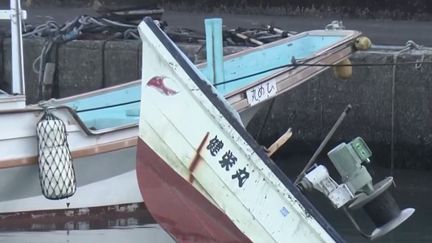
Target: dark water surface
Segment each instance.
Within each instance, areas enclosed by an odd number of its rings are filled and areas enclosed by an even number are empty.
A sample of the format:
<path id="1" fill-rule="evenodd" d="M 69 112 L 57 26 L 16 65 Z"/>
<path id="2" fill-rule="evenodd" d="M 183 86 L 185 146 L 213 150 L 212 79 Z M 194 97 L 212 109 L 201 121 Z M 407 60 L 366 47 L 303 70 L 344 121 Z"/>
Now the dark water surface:
<path id="1" fill-rule="evenodd" d="M 84 243 L 88 242 L 119 243 L 125 242 L 136 243 L 141 243 L 145 242 L 152 243 L 170 243 L 174 242 L 167 233 L 160 228 L 156 223 L 151 225 L 146 225 L 139 227 L 120 228 L 116 229 L 92 230 L 53 231 L 41 232 L 5 232 L 0 234 L 0 242 L 15 243 Z"/>
<path id="2" fill-rule="evenodd" d="M 416 208 L 415 214 L 392 233 L 373 242 L 392 243 L 432 243 L 432 171 L 394 171 L 394 173 L 382 168 L 375 168 L 374 178 L 382 179 L 386 175 L 393 175 L 398 186 L 392 191 L 401 208 L 410 207 Z M 102 242 L 106 243 L 117 242 L 135 242 L 164 243 L 175 242 L 156 224 L 147 224 L 121 228 L 77 230 L 33 231 L 0 231 L 0 242 L 15 243 L 69 243 Z M 373 20 L 359 20 L 349 19 L 343 22 L 350 28 L 361 30 L 379 44 L 404 44 L 406 40 L 413 38 L 421 44 L 430 45 L 432 42 L 430 32 L 432 26 L 429 22 L 407 21 Z M 246 26 L 273 23 L 285 29 L 300 31 L 315 28 L 321 28 L 333 19 L 244 15 L 236 15 L 222 14 L 225 24 L 229 26 Z M 349 242 L 358 243 L 369 242 L 358 234 L 342 212 L 336 211 L 319 195 L 312 193 L 310 197 L 317 207 L 334 227 Z M 82 14 L 95 15 L 94 10 L 88 8 L 64 9 L 54 7 L 50 8 L 30 9 L 29 14 L 30 23 L 39 24 L 51 19 L 58 20 L 61 24 L 66 20 Z M 203 29 L 203 20 L 208 14 L 169 11 L 163 16 L 171 25 L 199 29 Z M 309 158 L 304 158 L 285 159 L 277 163 L 292 179 Z M 360 222 L 370 232 L 371 224 L 360 211 L 355 215 L 360 218 Z M 138 222 L 147 222 L 146 219 Z"/>
<path id="3" fill-rule="evenodd" d="M 432 243 L 432 171 L 406 170 L 397 170 L 391 171 L 388 169 L 375 166 L 372 156 L 372 162 L 368 170 L 373 178 L 373 184 L 389 176 L 394 177 L 395 187 L 390 189 L 391 193 L 399 205 L 401 209 L 410 208 L 416 208 L 415 213 L 410 218 L 389 234 L 372 242 L 387 243 Z M 343 237 L 348 242 L 358 243 L 371 242 L 360 236 L 345 215 L 341 210 L 336 210 L 318 193 L 307 193 L 308 198 L 323 215 Z M 294 178 L 301 170 L 310 157 L 307 156 L 291 156 L 289 159 L 276 162 L 279 166 L 290 178 Z M 373 232 L 374 226 L 370 220 L 362 210 L 357 210 L 352 213 L 360 225 L 367 233 Z M 338 182 L 340 179 L 333 170 L 332 166 L 324 162 L 323 164 L 328 168 L 332 177 Z M 324 158 L 317 161 L 328 161 L 328 158 Z"/>
<path id="4" fill-rule="evenodd" d="M 158 225 L 151 223 L 152 219 L 144 215 L 136 215 L 139 220 L 133 221 L 137 224 L 141 223 L 144 225 L 124 224 L 116 224 L 119 225 L 130 225 L 126 227 L 117 227 L 106 229 L 89 229 L 85 222 L 78 222 L 74 228 L 79 230 L 66 230 L 44 231 L 36 227 L 39 231 L 17 231 L 9 230 L 0 232 L 0 242 L 15 243 L 69 243 L 102 242 L 106 243 L 117 242 L 133 243 L 137 242 L 162 243 L 170 243 L 175 241 Z M 414 207 L 416 210 L 415 214 L 393 232 L 373 242 L 388 243 L 432 243 L 432 171 L 414 171 L 404 170 L 402 171 L 394 171 L 393 174 L 397 187 L 391 190 L 401 208 Z M 358 234 L 350 222 L 342 212 L 333 209 L 329 202 L 317 193 L 307 193 L 308 197 L 317 208 L 343 237 L 347 242 L 360 243 L 370 242 Z M 292 178 L 300 171 L 305 162 L 309 158 L 301 157 L 294 157 L 278 161 L 278 165 Z M 372 225 L 368 218 L 360 210 L 354 214 L 359 221 L 360 225 L 368 232 L 372 231 Z M 376 180 L 376 182 L 392 173 L 389 170 L 381 168 L 372 168 L 371 173 Z"/>

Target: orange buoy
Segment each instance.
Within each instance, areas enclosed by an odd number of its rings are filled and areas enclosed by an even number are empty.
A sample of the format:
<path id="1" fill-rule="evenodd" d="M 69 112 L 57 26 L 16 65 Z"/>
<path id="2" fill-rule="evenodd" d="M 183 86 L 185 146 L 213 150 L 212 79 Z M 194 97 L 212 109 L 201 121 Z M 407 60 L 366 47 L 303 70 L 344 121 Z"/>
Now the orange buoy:
<path id="1" fill-rule="evenodd" d="M 357 50 L 366 50 L 370 48 L 372 44 L 370 39 L 367 37 L 363 36 L 356 39 L 354 45 Z"/>
<path id="2" fill-rule="evenodd" d="M 348 58 L 346 59 L 345 59 L 336 64 L 337 66 L 334 66 L 333 69 L 334 74 L 337 78 L 346 80 L 352 77 L 352 66 L 348 66 L 352 64 L 350 60 Z M 339 64 L 341 66 L 338 66 Z"/>

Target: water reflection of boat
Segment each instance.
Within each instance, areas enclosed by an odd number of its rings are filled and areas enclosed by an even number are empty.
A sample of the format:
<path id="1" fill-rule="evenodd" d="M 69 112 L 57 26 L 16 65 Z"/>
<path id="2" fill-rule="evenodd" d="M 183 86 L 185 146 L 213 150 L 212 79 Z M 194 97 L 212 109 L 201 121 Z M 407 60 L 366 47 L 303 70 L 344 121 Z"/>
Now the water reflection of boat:
<path id="1" fill-rule="evenodd" d="M 42 212 L 57 210 L 103 207 L 136 203 L 142 203 L 135 175 L 135 159 L 141 91 L 141 82 L 137 81 L 67 98 L 47 101 L 36 105 L 26 105 L 21 60 L 15 62 L 13 73 L 17 75 L 13 82 L 13 95 L 3 93 L 0 97 L 1 102 L 0 119 L 2 125 L 0 131 L 0 182 L 5 187 L 0 192 L 0 214 L 7 215 L 19 212 Z M 359 33 L 354 31 L 334 30 L 308 32 L 286 39 L 226 57 L 223 62 L 222 83 L 214 83 L 217 88 L 240 113 L 244 124 L 248 122 L 258 107 L 268 99 L 297 85 L 327 68 L 322 66 L 308 67 L 290 65 L 293 55 L 298 62 L 329 64 L 335 63 L 352 54 L 352 43 Z M 38 165 L 39 153 L 36 126 L 47 112 L 55 116 L 64 123 L 69 150 L 72 157 L 77 190 L 75 194 L 59 200 L 47 200 L 41 193 Z M 253 102 L 248 101 L 247 93 L 260 88 L 267 84 L 275 85 L 277 92 L 270 93 L 263 98 Z M 197 67 L 206 75 L 213 76 L 213 66 L 204 64 Z M 15 47 L 13 53 L 20 53 L 19 41 L 12 42 Z M 19 54 L 14 57 L 19 59 Z"/>

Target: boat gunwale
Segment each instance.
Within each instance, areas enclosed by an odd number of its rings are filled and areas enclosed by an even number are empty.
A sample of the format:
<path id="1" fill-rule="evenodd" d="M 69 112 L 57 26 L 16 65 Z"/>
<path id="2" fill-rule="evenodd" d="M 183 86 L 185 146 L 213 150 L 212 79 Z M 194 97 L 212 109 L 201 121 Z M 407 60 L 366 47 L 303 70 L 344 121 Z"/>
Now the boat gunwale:
<path id="1" fill-rule="evenodd" d="M 357 31 L 354 32 L 358 35 L 355 35 L 348 39 L 340 43 L 337 43 L 324 49 L 319 51 L 319 52 L 307 59 L 303 59 L 295 60 L 300 64 L 319 64 L 329 65 L 333 63 L 327 62 L 323 59 L 327 58 L 332 55 L 336 54 L 346 48 L 350 48 L 351 42 L 361 35 L 361 33 Z M 301 70 L 312 67 L 300 66 L 301 67 L 295 66 L 289 66 L 287 67 L 281 67 L 281 70 L 275 72 L 275 73 L 266 76 L 248 85 L 236 90 L 229 93 L 225 96 L 228 99 L 239 94 L 243 93 L 247 90 L 251 88 L 259 85 L 278 76 L 282 75 L 288 72 L 297 69 L 301 69 Z M 323 57 L 322 59 L 318 58 Z"/>
<path id="2" fill-rule="evenodd" d="M 0 103 L 6 103 L 10 101 L 25 101 L 25 95 L 13 95 L 6 93 L 4 94 L 0 94 Z M 1 95 L 6 95 L 3 97 L 1 97 Z"/>
<path id="3" fill-rule="evenodd" d="M 34 112 L 43 112 L 48 109 L 49 110 L 61 110 L 63 109 L 67 111 L 77 123 L 81 129 L 86 135 L 93 136 L 119 131 L 136 127 L 138 126 L 138 122 L 102 129 L 94 130 L 88 128 L 80 117 L 74 109 L 66 105 L 50 106 L 45 108 L 38 105 L 31 105 L 24 108 L 14 109 L 0 110 L 0 115 L 5 114 L 29 113 Z"/>
<path id="4" fill-rule="evenodd" d="M 361 32 L 354 30 L 309 30 L 311 31 L 306 31 L 290 37 L 282 39 L 259 46 L 243 50 L 226 56 L 222 59 L 225 61 L 236 58 L 243 55 L 248 54 L 270 48 L 296 40 L 302 38 L 306 36 L 314 35 L 318 35 L 317 33 L 324 33 L 319 35 L 324 36 L 337 35 L 340 33 L 347 32 L 347 34 L 343 34 L 344 38 L 340 40 L 336 43 L 324 49 L 320 49 L 318 53 L 312 56 L 311 58 L 314 58 L 319 55 L 337 46 L 345 44 L 348 42 L 361 35 Z M 198 68 L 203 68 L 208 66 L 207 62 L 203 62 L 197 65 Z"/>
<path id="5" fill-rule="evenodd" d="M 77 94 L 75 95 L 57 99 L 52 99 L 47 101 L 47 102 L 51 102 L 59 104 L 62 104 L 75 101 L 76 100 L 82 98 L 94 97 L 94 96 L 106 93 L 108 93 L 114 90 L 118 90 L 135 86 L 140 86 L 141 84 L 141 79 L 137 79 L 139 80 L 135 80 L 120 84 L 118 84 L 100 89 L 87 92 L 81 94 Z"/>
<path id="6" fill-rule="evenodd" d="M 72 158 L 74 159 L 92 156 L 97 154 L 111 152 L 136 146 L 137 142 L 138 136 L 127 138 L 104 143 L 91 146 L 88 146 L 71 151 Z M 32 156 L 28 156 L 20 158 L 8 159 L 4 159 L 0 160 L 0 169 L 5 169 L 18 167 L 32 165 L 36 165 L 38 162 L 38 158 L 37 154 Z"/>
<path id="7" fill-rule="evenodd" d="M 236 110 L 240 112 L 250 107 L 256 106 L 258 104 L 252 105 L 249 104 L 246 97 L 246 91 L 249 89 L 271 80 L 275 80 L 277 86 L 284 85 L 284 86 L 288 85 L 289 86 L 282 89 L 278 89 L 276 97 L 281 94 L 285 92 L 290 90 L 314 77 L 329 68 L 328 67 L 316 66 L 301 66 L 296 68 L 290 68 L 290 69 L 281 71 L 274 75 L 264 77 L 256 83 L 246 86 L 240 90 L 231 93 L 225 97 L 236 109 Z M 346 58 L 352 55 L 351 46 L 341 46 L 343 47 L 338 47 L 338 49 L 331 53 L 325 53 L 321 55 L 322 59 L 314 59 L 314 61 L 307 64 L 319 64 L 330 65 Z M 297 76 L 300 76 L 305 73 L 311 73 L 306 75 L 306 79 L 304 76 L 298 79 L 293 78 Z M 272 98 L 270 98 L 258 103 L 264 102 Z M 237 105 L 242 102 L 246 104 Z M 337 60 L 332 61 L 334 57 Z M 343 52 L 350 52 L 346 54 Z M 287 77 L 289 74 L 291 78 Z"/>

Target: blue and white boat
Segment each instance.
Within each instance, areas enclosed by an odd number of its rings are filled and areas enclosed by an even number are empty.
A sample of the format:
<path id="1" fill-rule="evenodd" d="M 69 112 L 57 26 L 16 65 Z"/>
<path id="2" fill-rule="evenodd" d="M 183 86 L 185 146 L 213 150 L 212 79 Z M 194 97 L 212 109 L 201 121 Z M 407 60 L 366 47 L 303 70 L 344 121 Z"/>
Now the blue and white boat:
<path id="1" fill-rule="evenodd" d="M 24 81 L 20 41 L 18 41 L 12 49 L 18 54 L 13 57 L 14 68 L 13 95 L 5 93 L 0 94 L 0 184 L 4 186 L 0 193 L 0 215 L 20 218 L 31 217 L 36 212 L 52 216 L 65 215 L 64 210 L 76 210 L 86 208 L 84 215 L 90 215 L 94 212 L 100 212 L 100 207 L 109 208 L 115 205 L 133 205 L 127 209 L 133 211 L 143 207 L 143 202 L 136 179 L 136 149 L 141 100 L 141 81 L 136 81 L 66 98 L 50 100 L 34 105 L 25 105 Z M 292 65 L 295 59 L 295 63 L 318 64 L 335 64 L 348 57 L 354 52 L 353 45 L 360 32 L 347 30 L 318 30 L 301 33 L 292 37 L 223 57 L 221 42 L 216 38 L 207 43 L 209 62 L 196 66 L 239 113 L 244 125 L 248 123 L 262 103 L 302 83 L 328 68 L 327 66 L 310 66 Z M 41 192 L 41 188 L 44 169 L 40 167 L 41 154 L 45 152 L 40 147 L 41 138 L 37 136 L 36 127 L 47 113 L 54 115 L 64 124 L 65 132 L 62 136 L 67 139 L 69 152 L 73 161 L 74 177 L 70 182 L 75 182 L 76 192 L 58 200 L 47 200 Z M 25 14 L 19 9 L 19 1 L 12 1 L 13 7 L 23 14 L 14 15 L 18 18 Z M 218 33 L 217 27 L 208 28 L 209 33 Z M 209 25 L 217 26 L 214 20 L 208 20 Z M 55 160 L 62 168 L 66 168 L 63 162 Z M 22 40 L 20 34 L 15 31 L 17 40 Z"/>

